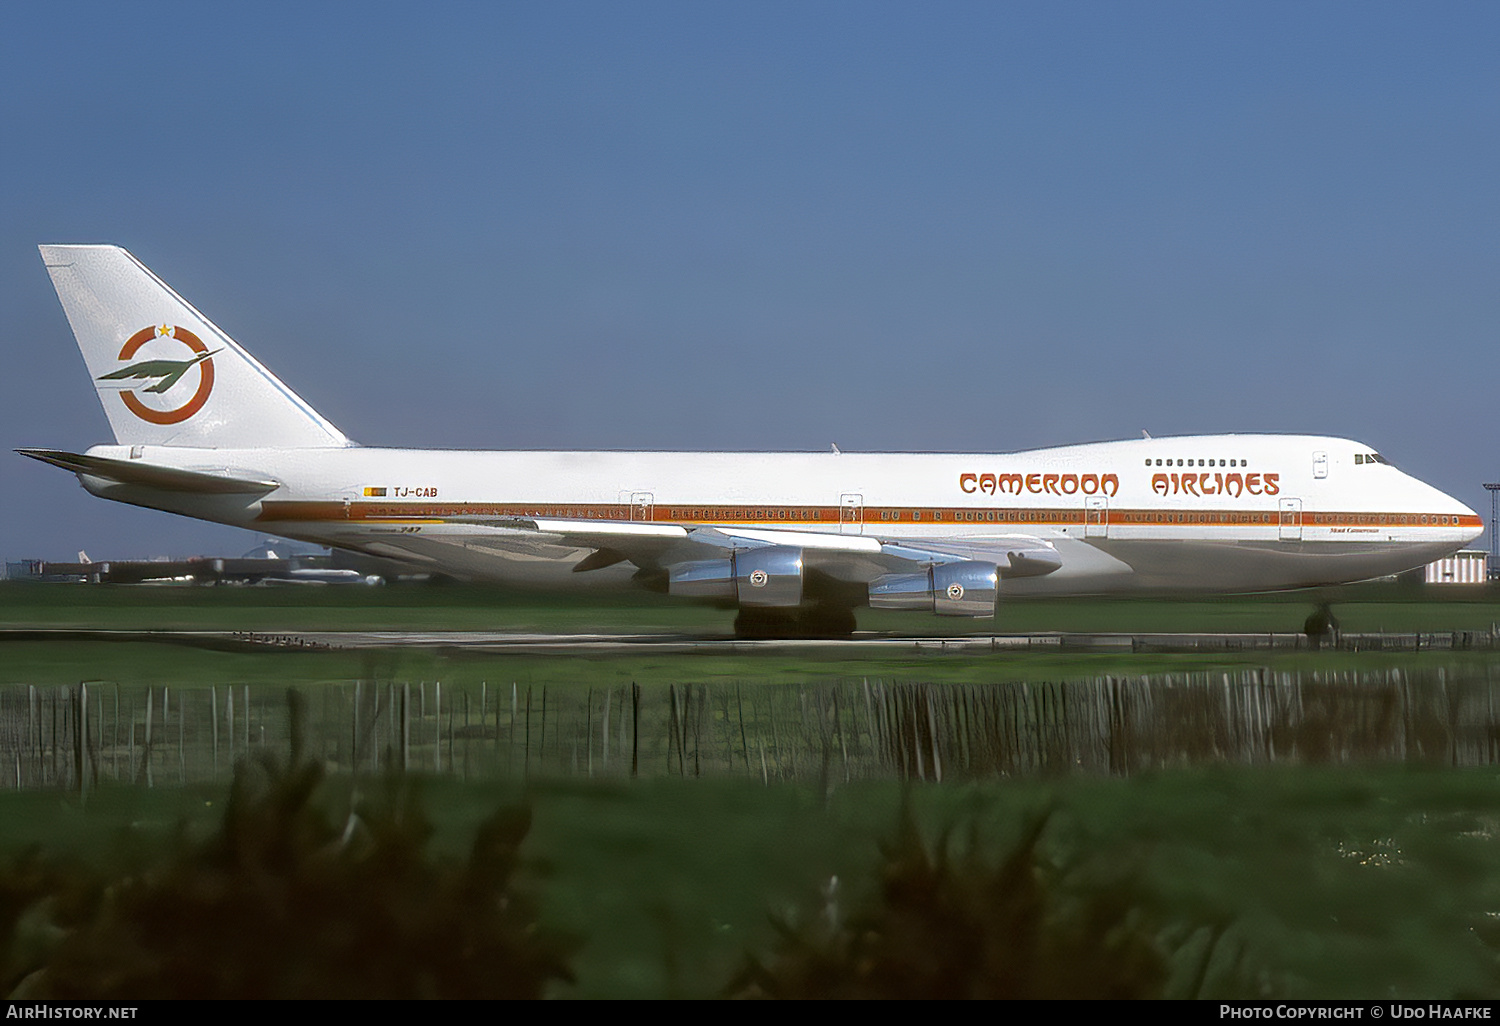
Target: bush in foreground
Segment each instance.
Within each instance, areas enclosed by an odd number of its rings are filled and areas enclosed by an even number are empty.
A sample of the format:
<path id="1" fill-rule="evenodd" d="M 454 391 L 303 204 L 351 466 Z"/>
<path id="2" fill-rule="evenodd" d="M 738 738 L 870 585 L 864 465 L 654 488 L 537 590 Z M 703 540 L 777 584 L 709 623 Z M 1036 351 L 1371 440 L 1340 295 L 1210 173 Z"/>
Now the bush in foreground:
<path id="1" fill-rule="evenodd" d="M 1039 854 L 1039 844 L 1049 818 L 1041 815 L 1027 823 L 1018 842 L 997 861 L 990 859 L 974 835 L 961 847 L 946 837 L 929 848 L 906 810 L 894 840 L 882 846 L 878 893 L 868 906 L 845 918 L 839 911 L 835 880 L 825 894 L 822 911 L 801 927 L 778 923 L 781 938 L 775 955 L 768 962 L 752 957 L 727 991 L 734 996 L 781 998 L 1107 998 L 1158 998 L 1166 995 L 1175 956 L 1163 948 L 1162 931 L 1153 923 L 1127 881 L 1116 876 L 1110 885 L 1080 883 L 1081 872 L 1063 870 Z"/>
<path id="2" fill-rule="evenodd" d="M 323 774 L 313 763 L 283 767 L 269 760 L 239 767 L 221 826 L 206 842 L 179 841 L 176 851 L 141 870 L 111 880 L 82 870 L 44 869 L 33 855 L 0 874 L 0 908 L 11 954 L 6 983 L 12 997 L 67 999 L 215 998 L 539 998 L 550 981 L 570 980 L 570 943 L 539 928 L 535 903 L 514 887 L 519 849 L 531 825 L 528 810 L 503 810 L 481 825 L 467 860 L 449 865 L 426 857 L 429 823 L 411 794 L 396 789 L 382 806 L 361 808 L 338 823 L 313 799 Z"/>

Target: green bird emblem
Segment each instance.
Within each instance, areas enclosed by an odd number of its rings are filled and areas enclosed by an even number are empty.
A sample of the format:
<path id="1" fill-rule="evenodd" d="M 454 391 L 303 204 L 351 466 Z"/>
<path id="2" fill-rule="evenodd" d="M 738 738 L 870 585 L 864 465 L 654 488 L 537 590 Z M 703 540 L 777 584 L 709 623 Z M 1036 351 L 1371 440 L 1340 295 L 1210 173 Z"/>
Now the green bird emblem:
<path id="1" fill-rule="evenodd" d="M 149 393 L 164 393 L 177 383 L 189 369 L 221 351 L 217 349 L 186 360 L 175 360 L 155 359 L 140 362 L 99 377 L 99 381 L 161 378 L 159 382 L 142 390 Z"/>

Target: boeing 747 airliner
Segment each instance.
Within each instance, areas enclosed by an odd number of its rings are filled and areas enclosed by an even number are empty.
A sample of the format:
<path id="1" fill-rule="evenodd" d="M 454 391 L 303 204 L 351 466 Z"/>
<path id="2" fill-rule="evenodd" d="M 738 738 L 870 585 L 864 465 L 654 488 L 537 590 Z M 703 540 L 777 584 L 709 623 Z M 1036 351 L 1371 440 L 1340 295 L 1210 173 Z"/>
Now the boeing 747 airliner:
<path id="1" fill-rule="evenodd" d="M 858 606 L 925 610 L 940 616 L 990 617 L 1001 595 L 1094 594 L 1142 589 L 1219 592 L 1285 589 L 1357 581 L 1400 572 L 1451 553 L 1482 534 L 1482 520 L 1461 502 L 1395 468 L 1370 446 L 1341 438 L 1250 434 L 1151 438 L 1012 453 L 943 454 L 408 450 L 360 446 L 352 441 L 124 249 L 113 246 L 46 246 L 40 250 L 116 438 L 80 454 L 32 447 L 18 452 L 74 472 L 91 494 L 122 502 L 388 558 L 461 579 L 644 587 L 737 607 L 741 634 L 848 634 Z"/>

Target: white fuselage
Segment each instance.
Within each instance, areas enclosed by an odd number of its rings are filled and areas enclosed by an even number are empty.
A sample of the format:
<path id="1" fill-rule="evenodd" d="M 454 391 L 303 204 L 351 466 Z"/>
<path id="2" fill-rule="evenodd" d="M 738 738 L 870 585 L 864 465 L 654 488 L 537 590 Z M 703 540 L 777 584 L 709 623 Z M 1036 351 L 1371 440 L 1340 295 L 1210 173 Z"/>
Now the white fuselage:
<path id="1" fill-rule="evenodd" d="M 524 517 L 755 528 L 904 539 L 982 539 L 1021 534 L 1051 541 L 1063 559 L 1056 573 L 1006 582 L 1006 594 L 1093 593 L 1138 588 L 1231 591 L 1279 589 L 1368 579 L 1416 567 L 1453 551 L 1482 534 L 1482 520 L 1464 504 L 1379 460 L 1372 449 L 1353 441 L 1315 436 L 1216 435 L 1106 442 L 1006 454 L 589 452 L 408 450 L 375 448 L 215 449 L 162 446 L 98 446 L 89 454 L 180 468 L 271 479 L 280 485 L 264 497 L 144 494 L 133 486 L 83 477 L 94 494 L 276 534 L 390 557 L 461 578 L 549 584 L 588 584 L 629 579 L 630 564 L 579 574 L 571 571 L 590 551 L 543 537 L 480 539 L 455 527 L 454 518 Z"/>

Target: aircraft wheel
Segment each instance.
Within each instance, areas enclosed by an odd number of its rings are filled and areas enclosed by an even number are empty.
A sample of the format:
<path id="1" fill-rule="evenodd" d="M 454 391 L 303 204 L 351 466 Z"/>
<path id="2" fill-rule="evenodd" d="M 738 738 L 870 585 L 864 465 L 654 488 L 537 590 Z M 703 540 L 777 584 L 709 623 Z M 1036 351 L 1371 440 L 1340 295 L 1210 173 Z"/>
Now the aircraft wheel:
<path id="1" fill-rule="evenodd" d="M 1304 632 L 1314 644 L 1320 647 L 1325 644 L 1337 646 L 1341 627 L 1328 604 L 1323 604 L 1307 618 L 1304 624 Z"/>

